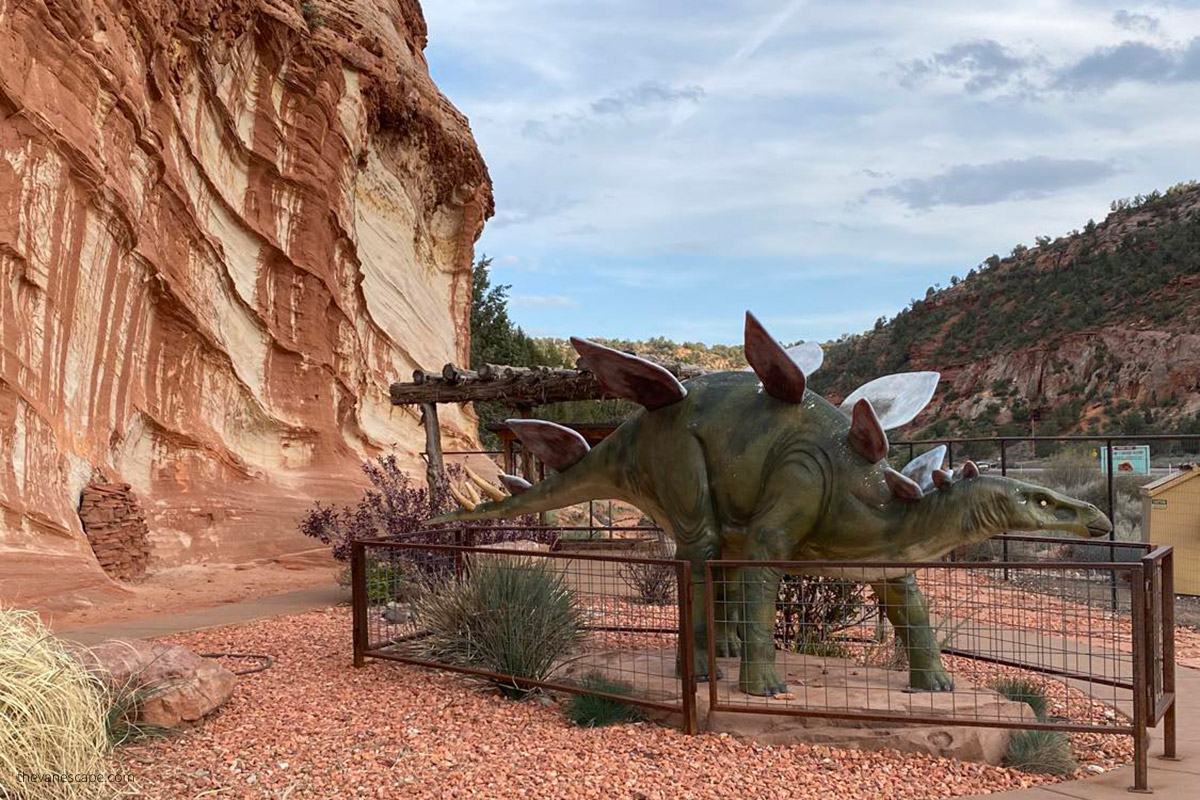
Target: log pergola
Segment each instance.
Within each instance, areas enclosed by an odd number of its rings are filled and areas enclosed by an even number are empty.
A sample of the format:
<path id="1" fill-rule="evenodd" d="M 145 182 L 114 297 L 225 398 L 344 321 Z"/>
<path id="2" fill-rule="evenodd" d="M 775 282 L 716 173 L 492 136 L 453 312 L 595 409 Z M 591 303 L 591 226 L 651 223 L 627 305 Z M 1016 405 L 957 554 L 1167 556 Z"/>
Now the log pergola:
<path id="1" fill-rule="evenodd" d="M 476 370 L 465 369 L 449 362 L 438 372 L 416 369 L 411 382 L 396 382 L 389 387 L 392 405 L 420 405 L 426 435 L 427 477 L 431 486 L 441 481 L 445 472 L 437 405 L 445 403 L 498 402 L 512 409 L 514 416 L 529 417 L 537 406 L 569 401 L 619 399 L 608 392 L 581 362 L 576 368 L 520 367 L 486 364 Z M 620 422 L 566 425 L 581 433 L 590 445 L 600 441 L 612 432 Z M 505 444 L 506 468 L 515 473 L 515 436 L 505 425 L 489 426 Z M 681 380 L 704 374 L 701 368 L 675 362 L 658 362 Z M 525 452 L 523 471 L 530 480 L 535 477 L 531 454 Z"/>

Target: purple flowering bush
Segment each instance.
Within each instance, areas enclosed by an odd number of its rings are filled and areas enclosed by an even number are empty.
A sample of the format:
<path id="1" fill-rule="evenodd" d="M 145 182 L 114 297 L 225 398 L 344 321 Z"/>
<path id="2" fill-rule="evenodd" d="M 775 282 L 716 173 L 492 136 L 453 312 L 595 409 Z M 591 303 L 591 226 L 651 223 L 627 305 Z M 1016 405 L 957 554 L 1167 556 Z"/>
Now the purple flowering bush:
<path id="1" fill-rule="evenodd" d="M 332 506 L 316 501 L 299 523 L 300 532 L 330 547 L 333 558 L 348 563 L 353 541 L 367 539 L 383 539 L 432 544 L 455 544 L 455 532 L 465 532 L 462 543 L 480 545 L 519 540 L 553 543 L 558 532 L 547 528 L 529 527 L 537 524 L 537 517 L 522 517 L 510 520 L 491 520 L 451 523 L 433 527 L 427 521 L 436 515 L 457 510 L 457 504 L 445 486 L 435 486 L 432 491 L 422 485 L 417 485 L 407 473 L 401 469 L 394 455 L 382 455 L 364 463 L 362 468 L 371 485 L 355 505 Z M 447 480 L 456 483 L 463 481 L 464 472 L 457 464 L 447 467 Z"/>

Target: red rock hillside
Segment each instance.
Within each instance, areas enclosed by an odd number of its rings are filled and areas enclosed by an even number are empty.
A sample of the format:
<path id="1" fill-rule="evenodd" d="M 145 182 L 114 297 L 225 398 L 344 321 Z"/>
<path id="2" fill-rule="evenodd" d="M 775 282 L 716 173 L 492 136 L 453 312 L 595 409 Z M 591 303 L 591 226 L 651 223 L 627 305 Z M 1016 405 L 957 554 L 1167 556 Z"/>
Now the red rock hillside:
<path id="1" fill-rule="evenodd" d="M 236 562 L 311 548 L 294 530 L 294 518 L 315 498 L 342 499 L 359 491 L 361 458 L 394 445 L 414 463 L 422 442 L 414 412 L 390 408 L 387 386 L 416 367 L 467 361 L 472 246 L 492 208 L 489 179 L 465 120 L 433 86 L 422 53 L 427 32 L 416 0 L 254 0 L 127 3 L 110 0 L 29 0 L 0 6 L 0 602 L 70 601 L 115 590 L 87 543 L 76 509 L 89 482 L 128 483 L 147 519 L 152 569 L 194 561 Z M 473 420 L 449 412 L 444 421 L 447 438 L 473 438 Z"/>
<path id="2" fill-rule="evenodd" d="M 880 320 L 874 330 L 827 345 L 827 362 L 814 377 L 814 387 L 833 397 L 843 396 L 868 379 L 891 372 L 931 369 L 942 372 L 942 382 L 932 404 L 903 435 L 1028 435 L 1035 424 L 1038 433 L 1200 433 L 1200 219 L 1200 183 L 1184 183 L 1163 192 L 1116 203 L 1107 219 L 1057 239 L 1042 237 L 1035 248 L 1017 247 L 1009 258 L 993 256 L 945 289 L 934 288 L 891 320 Z"/>

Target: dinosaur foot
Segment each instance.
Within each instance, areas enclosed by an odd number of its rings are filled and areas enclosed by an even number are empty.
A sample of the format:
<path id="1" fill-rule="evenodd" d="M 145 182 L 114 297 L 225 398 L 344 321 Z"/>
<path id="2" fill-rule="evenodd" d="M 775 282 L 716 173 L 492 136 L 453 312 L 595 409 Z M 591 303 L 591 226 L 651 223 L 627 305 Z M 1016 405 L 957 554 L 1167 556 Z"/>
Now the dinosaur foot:
<path id="1" fill-rule="evenodd" d="M 920 669 L 914 668 L 910 670 L 909 692 L 943 692 L 954 691 L 954 680 L 940 664 L 929 668 Z"/>
<path id="2" fill-rule="evenodd" d="M 786 683 L 778 678 L 772 666 L 763 664 L 743 664 L 740 669 L 739 680 L 739 689 L 748 695 L 771 697 L 788 692 Z"/>
<path id="3" fill-rule="evenodd" d="M 702 664 L 698 663 L 695 668 L 694 672 L 697 682 L 704 683 L 709 681 L 709 672 L 707 663 Z M 719 680 L 725 677 L 724 671 L 718 665 L 715 677 Z M 677 678 L 682 676 L 681 670 L 677 662 L 675 674 Z"/>
<path id="4" fill-rule="evenodd" d="M 726 639 L 719 639 L 715 645 L 716 653 L 717 657 L 736 657 L 740 655 L 741 650 L 739 641 L 735 638 Z"/>

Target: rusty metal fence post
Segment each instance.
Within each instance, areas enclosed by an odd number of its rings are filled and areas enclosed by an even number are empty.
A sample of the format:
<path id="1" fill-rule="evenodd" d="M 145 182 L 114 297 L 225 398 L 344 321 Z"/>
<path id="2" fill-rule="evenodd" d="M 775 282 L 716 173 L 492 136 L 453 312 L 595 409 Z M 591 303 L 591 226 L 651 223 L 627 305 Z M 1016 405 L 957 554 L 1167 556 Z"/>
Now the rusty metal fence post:
<path id="1" fill-rule="evenodd" d="M 1007 477 L 1007 463 L 1006 440 L 1000 439 L 1000 461 L 1001 477 Z M 1002 540 L 1002 557 L 1005 564 L 1007 565 L 1009 561 L 1009 541 L 1007 537 Z M 1010 573 L 1009 569 L 1006 565 L 1003 572 L 1003 581 L 1010 581 Z"/>
<path id="2" fill-rule="evenodd" d="M 716 588 L 711 564 L 705 561 L 705 587 L 704 592 L 707 636 L 706 643 L 707 654 L 710 713 L 719 705 L 718 678 L 718 670 L 716 657 L 715 594 Z"/>
<path id="3" fill-rule="evenodd" d="M 1133 705 L 1134 783 L 1130 790 L 1136 792 L 1149 792 L 1148 779 L 1148 731 L 1150 714 L 1147 708 L 1150 696 L 1147 679 L 1146 616 L 1146 577 L 1143 564 L 1139 563 L 1130 567 L 1131 616 L 1132 628 L 1132 660 L 1133 680 L 1132 701 Z"/>
<path id="4" fill-rule="evenodd" d="M 351 548 L 352 623 L 353 627 L 353 667 L 363 667 L 365 662 L 364 653 L 368 649 L 367 636 L 367 609 L 368 603 L 366 573 L 365 546 L 362 541 L 353 541 Z"/>
<path id="5" fill-rule="evenodd" d="M 695 636 L 693 620 L 694 612 L 692 594 L 691 566 L 687 562 L 679 561 L 676 565 L 679 614 L 679 641 L 682 717 L 683 732 L 687 734 L 695 734 L 698 730 L 696 703 L 697 681 L 695 671 Z"/>
<path id="6" fill-rule="evenodd" d="M 1175 602 L 1173 568 L 1174 560 L 1173 550 L 1169 550 L 1160 562 L 1162 573 L 1161 580 L 1162 606 L 1161 613 L 1162 623 L 1163 693 L 1171 697 L 1171 702 L 1165 713 L 1164 720 L 1164 749 L 1163 758 L 1174 760 L 1178 759 L 1176 748 L 1176 707 L 1175 696 L 1176 688 L 1174 635 L 1175 631 Z"/>

